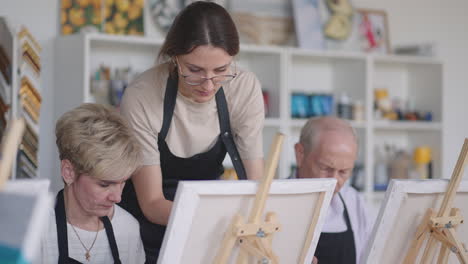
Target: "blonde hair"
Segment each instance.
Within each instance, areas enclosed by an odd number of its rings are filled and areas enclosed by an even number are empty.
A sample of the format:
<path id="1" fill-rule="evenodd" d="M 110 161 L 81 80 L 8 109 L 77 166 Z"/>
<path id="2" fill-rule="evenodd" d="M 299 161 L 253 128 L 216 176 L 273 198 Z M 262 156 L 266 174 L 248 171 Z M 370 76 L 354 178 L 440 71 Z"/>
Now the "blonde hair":
<path id="1" fill-rule="evenodd" d="M 313 150 L 317 143 L 317 140 L 319 140 L 321 133 L 325 132 L 334 131 L 339 131 L 343 133 L 350 133 L 355 140 L 356 145 L 358 145 L 358 138 L 355 130 L 347 121 L 334 117 L 326 116 L 324 117 L 318 117 L 310 118 L 301 130 L 300 139 L 300 144 L 302 144 L 304 148 L 304 153 L 309 153 Z"/>
<path id="2" fill-rule="evenodd" d="M 102 180 L 119 180 L 133 174 L 140 166 L 140 146 L 134 136 L 133 132 L 124 119 L 116 110 L 106 106 L 97 104 L 86 103 L 74 109 L 63 114 L 57 122 L 55 130 L 56 136 L 56 143 L 58 148 L 60 160 L 69 160 L 73 166 L 75 173 L 79 176 L 83 174 L 87 174 L 95 178 Z"/>

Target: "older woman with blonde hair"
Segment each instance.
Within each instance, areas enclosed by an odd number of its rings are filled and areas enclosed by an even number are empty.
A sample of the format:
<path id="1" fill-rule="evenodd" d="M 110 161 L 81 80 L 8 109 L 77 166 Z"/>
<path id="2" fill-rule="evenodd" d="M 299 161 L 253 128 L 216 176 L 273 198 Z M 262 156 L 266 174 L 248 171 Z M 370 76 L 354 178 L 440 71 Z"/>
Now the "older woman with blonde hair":
<path id="1" fill-rule="evenodd" d="M 127 179 L 139 169 L 140 147 L 135 139 L 132 131 L 127 124 L 115 110 L 102 105 L 92 104 L 84 104 L 62 115 L 56 125 L 56 141 L 61 162 L 61 175 L 66 187 L 57 194 L 55 210 L 51 210 L 50 225 L 43 239 L 40 262 L 48 263 L 144 263 L 144 252 L 139 232 L 139 225 L 136 219 L 116 204 L 121 201 L 121 193 Z"/>

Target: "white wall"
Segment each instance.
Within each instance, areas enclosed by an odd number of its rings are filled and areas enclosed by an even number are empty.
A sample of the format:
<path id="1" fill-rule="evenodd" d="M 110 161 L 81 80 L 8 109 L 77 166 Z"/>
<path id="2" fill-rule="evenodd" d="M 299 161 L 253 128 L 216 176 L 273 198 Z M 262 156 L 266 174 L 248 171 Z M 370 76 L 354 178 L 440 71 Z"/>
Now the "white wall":
<path id="1" fill-rule="evenodd" d="M 468 76 L 467 72 L 468 52 L 468 1 L 460 0 L 443 1 L 435 0 L 353 0 L 354 6 L 361 7 L 385 9 L 388 14 L 391 40 L 392 44 L 401 44 L 413 42 L 436 42 L 438 50 L 438 56 L 445 62 L 444 81 L 445 87 L 443 104 L 444 108 L 445 131 L 444 138 L 444 177 L 449 177 L 455 165 L 464 137 L 468 137 L 468 122 L 462 118 L 468 116 L 468 105 L 466 101 L 468 97 Z M 42 57 L 43 69 L 42 77 L 43 105 L 41 112 L 41 127 L 39 160 L 40 164 L 40 173 L 42 177 L 54 177 L 52 188 L 56 190 L 61 184 L 56 169 L 56 159 L 54 138 L 53 101 L 61 98 L 54 98 L 54 90 L 53 83 L 54 73 L 53 40 L 58 34 L 58 16 L 59 0 L 0 0 L 0 16 L 6 16 L 16 24 L 24 24 L 36 36 L 43 47 Z"/>

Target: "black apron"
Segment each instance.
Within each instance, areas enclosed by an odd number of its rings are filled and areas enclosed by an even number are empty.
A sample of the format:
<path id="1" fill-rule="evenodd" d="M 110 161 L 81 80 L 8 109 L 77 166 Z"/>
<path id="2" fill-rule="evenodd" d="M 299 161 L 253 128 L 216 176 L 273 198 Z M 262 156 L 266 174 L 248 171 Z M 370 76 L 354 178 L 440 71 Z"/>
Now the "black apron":
<path id="1" fill-rule="evenodd" d="M 59 257 L 58 264 L 80 264 L 80 262 L 76 260 L 69 257 L 68 249 L 67 226 L 65 208 L 64 204 L 64 200 L 63 189 L 58 192 L 56 199 L 55 212 L 57 232 L 57 239 L 59 250 Z M 103 222 L 111 250 L 114 261 L 117 264 L 121 264 L 120 260 L 117 246 L 114 235 L 112 226 L 110 221 L 108 216 L 100 217 L 100 219 Z"/>
<path id="2" fill-rule="evenodd" d="M 173 155 L 167 145 L 165 139 L 168 133 L 174 110 L 176 101 L 178 84 L 176 79 L 168 78 L 165 90 L 163 124 L 157 140 L 160 156 L 160 163 L 162 175 L 163 192 L 166 199 L 172 201 L 174 200 L 178 182 L 182 180 L 216 180 L 225 172 L 222 164 L 227 152 L 230 156 L 239 179 L 246 179 L 246 173 L 233 139 L 230 126 L 228 107 L 222 86 L 218 91 L 215 96 L 220 127 L 220 135 L 214 146 L 206 152 L 197 154 L 188 158 L 183 158 Z M 138 204 L 134 188 L 130 179 L 123 190 L 121 206 L 126 209 L 139 220 L 141 237 L 145 248 L 146 258 L 146 263 L 156 263 L 163 240 L 166 228 L 166 226 L 151 223 L 144 216 Z"/>
<path id="3" fill-rule="evenodd" d="M 349 218 L 348 211 L 343 199 L 339 192 L 338 194 L 344 206 L 344 217 L 346 222 L 347 230 L 343 232 L 337 233 L 326 233 L 322 232 L 314 255 L 318 258 L 318 263 L 323 264 L 356 264 L 356 254 L 353 231 Z"/>

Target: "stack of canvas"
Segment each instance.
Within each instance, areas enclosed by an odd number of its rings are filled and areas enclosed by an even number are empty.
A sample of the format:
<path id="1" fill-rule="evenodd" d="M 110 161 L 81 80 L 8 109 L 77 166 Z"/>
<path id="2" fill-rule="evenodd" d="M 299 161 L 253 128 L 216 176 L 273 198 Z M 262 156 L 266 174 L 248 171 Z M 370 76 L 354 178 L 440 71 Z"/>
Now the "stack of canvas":
<path id="1" fill-rule="evenodd" d="M 9 263 L 16 264 L 31 263 L 36 256 L 39 250 L 42 233 L 46 228 L 48 222 L 49 212 L 53 204 L 53 196 L 48 192 L 49 184 L 49 180 L 19 180 L 7 182 L 5 187 L 0 193 L 0 210 L 3 214 L 0 218 L 0 259 L 2 263 Z"/>

